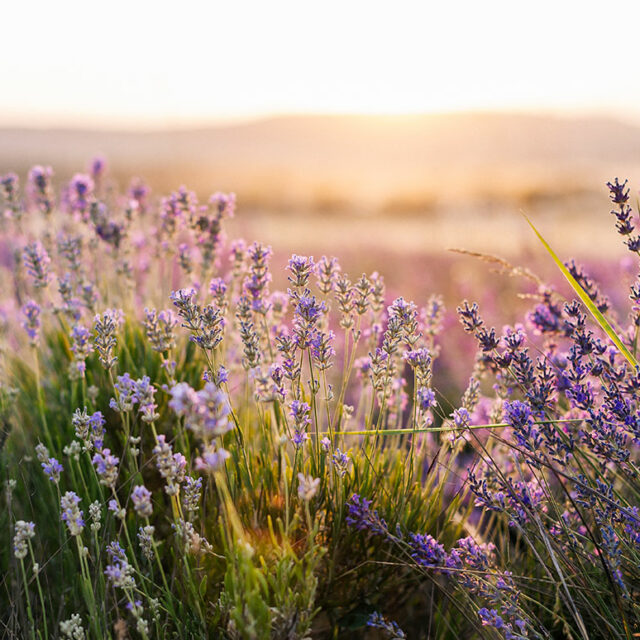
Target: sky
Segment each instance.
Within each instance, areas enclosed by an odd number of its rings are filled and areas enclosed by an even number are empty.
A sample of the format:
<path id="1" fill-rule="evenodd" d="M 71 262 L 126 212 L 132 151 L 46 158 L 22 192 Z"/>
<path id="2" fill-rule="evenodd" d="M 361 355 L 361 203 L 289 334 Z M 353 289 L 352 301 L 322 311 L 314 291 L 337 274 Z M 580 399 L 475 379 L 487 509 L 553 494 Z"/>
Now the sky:
<path id="1" fill-rule="evenodd" d="M 389 114 L 487 110 L 507 110 L 612 114 L 640 122 L 640 83 L 636 82 L 639 54 L 636 34 L 640 19 L 640 2 L 593 2 L 557 0 L 443 1 L 277 0 L 180 0 L 112 0 L 100 3 L 89 0 L 3 0 L 0 11 L 0 126 L 88 126 L 106 128 L 167 128 L 294 113 L 348 113 Z"/>

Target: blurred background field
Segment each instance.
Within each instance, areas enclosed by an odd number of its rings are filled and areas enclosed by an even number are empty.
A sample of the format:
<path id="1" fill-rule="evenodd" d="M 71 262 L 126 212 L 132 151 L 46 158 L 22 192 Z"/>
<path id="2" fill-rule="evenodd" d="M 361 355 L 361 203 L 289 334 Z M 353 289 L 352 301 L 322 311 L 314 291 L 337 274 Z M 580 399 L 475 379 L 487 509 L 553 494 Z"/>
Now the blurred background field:
<path id="1" fill-rule="evenodd" d="M 603 284 L 631 280 L 636 274 L 614 228 L 605 182 L 617 176 L 631 178 L 640 166 L 640 127 L 611 117 L 540 115 L 507 112 L 401 116 L 283 116 L 197 129 L 117 130 L 103 129 L 7 128 L 0 130 L 0 174 L 13 169 L 23 176 L 34 163 L 54 166 L 56 183 L 61 186 L 99 154 L 106 158 L 113 187 L 126 188 L 132 175 L 145 179 L 157 200 L 184 184 L 203 200 L 216 190 L 237 192 L 238 214 L 228 222 L 228 237 L 262 241 L 274 247 L 274 265 L 281 268 L 292 253 L 338 256 L 344 269 L 354 278 L 377 270 L 385 277 L 390 299 L 402 295 L 423 305 L 433 292 L 443 295 L 452 329 L 443 333 L 444 353 L 438 378 L 450 398 L 462 392 L 473 360 L 472 344 L 457 325 L 454 308 L 465 298 L 479 302 L 487 321 L 501 325 L 521 318 L 538 286 L 527 278 L 511 276 L 492 263 L 451 249 L 495 255 L 530 270 L 568 295 L 568 289 L 521 214 L 530 216 L 563 259 L 576 258 Z M 612 301 L 624 315 L 627 300 Z M 275 286 L 286 289 L 284 274 Z M 608 291 L 624 291 L 614 285 Z"/>
<path id="2" fill-rule="evenodd" d="M 562 249 L 585 256 L 607 256 L 618 248 L 611 228 L 605 182 L 617 175 L 631 176 L 640 166 L 640 127 L 611 118 L 528 115 L 505 112 L 410 116 L 283 116 L 199 129 L 141 131 L 6 128 L 0 130 L 0 173 L 11 169 L 23 174 L 33 164 L 51 164 L 62 182 L 84 168 L 93 156 L 101 153 L 110 163 L 112 176 L 123 183 L 133 174 L 144 178 L 158 196 L 185 184 L 203 197 L 217 190 L 237 192 L 241 216 L 235 221 L 246 235 L 258 235 L 276 248 L 295 246 L 301 251 L 383 250 L 403 254 L 439 254 L 451 247 L 521 256 L 522 252 L 538 250 L 519 213 L 523 210 L 543 223 L 547 233 Z M 572 233 L 578 225 L 585 233 Z"/>

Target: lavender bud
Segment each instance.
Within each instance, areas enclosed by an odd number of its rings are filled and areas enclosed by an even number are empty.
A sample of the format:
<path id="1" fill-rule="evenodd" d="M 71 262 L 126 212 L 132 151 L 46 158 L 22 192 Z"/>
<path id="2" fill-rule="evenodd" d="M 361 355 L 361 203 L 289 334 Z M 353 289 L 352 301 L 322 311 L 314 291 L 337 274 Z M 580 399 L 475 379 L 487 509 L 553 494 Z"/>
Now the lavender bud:
<path id="1" fill-rule="evenodd" d="M 118 359 L 113 353 L 116 343 L 115 333 L 119 319 L 121 315 L 118 311 L 111 309 L 107 309 L 102 315 L 96 315 L 94 319 L 94 329 L 95 333 L 94 344 L 99 354 L 100 361 L 104 368 L 108 371 L 112 368 Z"/>
<path id="2" fill-rule="evenodd" d="M 23 252 L 23 257 L 24 263 L 27 269 L 27 273 L 34 279 L 34 286 L 37 288 L 45 288 L 50 281 L 51 277 L 49 271 L 49 267 L 51 260 L 46 250 L 40 242 L 34 242 L 25 246 Z"/>

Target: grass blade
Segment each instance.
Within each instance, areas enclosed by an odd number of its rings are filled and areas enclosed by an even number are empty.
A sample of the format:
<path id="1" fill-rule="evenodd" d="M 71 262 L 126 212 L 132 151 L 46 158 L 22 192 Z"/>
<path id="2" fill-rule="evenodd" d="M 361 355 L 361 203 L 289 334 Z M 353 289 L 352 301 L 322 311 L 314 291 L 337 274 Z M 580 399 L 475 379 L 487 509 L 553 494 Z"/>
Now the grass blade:
<path id="1" fill-rule="evenodd" d="M 565 266 L 531 221 L 523 212 L 522 214 L 569 283 L 585 305 L 591 314 L 629 363 L 635 368 L 638 366 L 638 362 L 622 341 L 603 314 L 599 310 L 580 285 Z"/>

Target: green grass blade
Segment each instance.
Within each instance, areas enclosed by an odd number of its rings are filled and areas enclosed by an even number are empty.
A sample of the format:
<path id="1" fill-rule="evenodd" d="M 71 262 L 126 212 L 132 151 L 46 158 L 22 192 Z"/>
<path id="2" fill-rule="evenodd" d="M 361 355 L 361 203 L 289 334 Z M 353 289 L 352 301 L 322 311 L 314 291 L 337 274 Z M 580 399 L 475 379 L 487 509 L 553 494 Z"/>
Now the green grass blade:
<path id="1" fill-rule="evenodd" d="M 634 368 L 638 366 L 638 362 L 622 341 L 603 314 L 599 310 L 584 290 L 577 281 L 571 274 L 528 217 L 523 212 L 522 214 L 567 280 L 592 315 L 611 340 L 628 361 Z"/>

